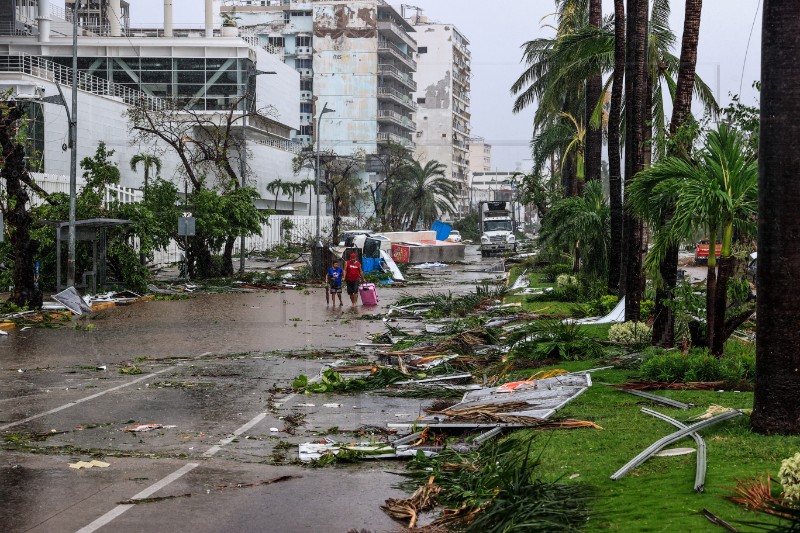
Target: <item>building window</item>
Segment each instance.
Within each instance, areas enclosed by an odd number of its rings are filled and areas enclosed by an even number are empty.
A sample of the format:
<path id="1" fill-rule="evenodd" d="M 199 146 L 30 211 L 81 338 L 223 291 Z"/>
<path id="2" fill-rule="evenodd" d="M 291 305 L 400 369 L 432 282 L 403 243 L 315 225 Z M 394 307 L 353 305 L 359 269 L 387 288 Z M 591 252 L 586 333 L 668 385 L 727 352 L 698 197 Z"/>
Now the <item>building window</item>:
<path id="1" fill-rule="evenodd" d="M 426 46 L 422 47 L 419 47 L 418 50 L 418 54 L 424 54 L 428 51 Z"/>
<path id="2" fill-rule="evenodd" d="M 296 39 L 296 46 L 299 47 L 311 47 L 311 36 L 297 36 Z"/>
<path id="3" fill-rule="evenodd" d="M 282 37 L 268 37 L 268 44 L 272 46 L 283 48 L 285 46 L 285 42 L 284 37 L 280 36 Z"/>
<path id="4" fill-rule="evenodd" d="M 300 105 L 300 112 L 303 113 L 312 113 L 312 106 L 311 102 L 301 102 Z"/>
<path id="5" fill-rule="evenodd" d="M 304 136 L 311 136 L 312 134 L 312 129 L 311 125 L 300 125 L 299 135 Z"/>
<path id="6" fill-rule="evenodd" d="M 425 104 L 426 102 L 426 98 L 417 98 L 417 103 L 420 104 Z"/>
<path id="7" fill-rule="evenodd" d="M 313 80 L 311 79 L 301 79 L 300 82 L 300 90 L 303 91 L 313 91 Z"/>
<path id="8" fill-rule="evenodd" d="M 311 69 L 312 67 L 312 59 L 308 58 L 304 59 L 296 59 L 295 62 L 295 68 L 298 69 Z"/>

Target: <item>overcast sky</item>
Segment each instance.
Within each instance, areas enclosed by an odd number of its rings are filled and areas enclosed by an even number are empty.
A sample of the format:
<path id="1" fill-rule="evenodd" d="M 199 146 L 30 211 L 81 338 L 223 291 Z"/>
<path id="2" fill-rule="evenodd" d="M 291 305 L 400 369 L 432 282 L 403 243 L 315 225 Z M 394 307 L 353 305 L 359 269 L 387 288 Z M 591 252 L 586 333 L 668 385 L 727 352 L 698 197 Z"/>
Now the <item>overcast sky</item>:
<path id="1" fill-rule="evenodd" d="M 472 134 L 483 137 L 493 145 L 493 166 L 502 171 L 529 167 L 532 109 L 515 116 L 511 111 L 514 99 L 509 88 L 522 71 L 521 46 L 526 40 L 554 34 L 552 29 L 543 27 L 548 21 L 542 21 L 554 8 L 554 0 L 407 0 L 411 4 L 423 9 L 422 14 L 433 21 L 453 24 L 470 40 L 472 56 Z M 745 51 L 759 0 L 704 0 L 698 59 L 698 73 L 715 92 L 723 105 L 730 101 L 729 94 L 739 94 L 743 70 L 742 94 L 746 103 L 756 104 L 756 94 L 749 86 L 760 77 L 761 12 L 760 8 L 745 63 Z M 131 0 L 131 16 L 133 25 L 163 21 L 163 0 Z M 203 23 L 202 0 L 174 0 L 174 23 Z M 679 39 L 674 53 L 678 56 L 683 23 L 683 1 L 672 0 L 672 26 Z M 604 16 L 613 11 L 613 0 L 603 0 Z M 389 1 L 399 9 L 400 2 Z"/>

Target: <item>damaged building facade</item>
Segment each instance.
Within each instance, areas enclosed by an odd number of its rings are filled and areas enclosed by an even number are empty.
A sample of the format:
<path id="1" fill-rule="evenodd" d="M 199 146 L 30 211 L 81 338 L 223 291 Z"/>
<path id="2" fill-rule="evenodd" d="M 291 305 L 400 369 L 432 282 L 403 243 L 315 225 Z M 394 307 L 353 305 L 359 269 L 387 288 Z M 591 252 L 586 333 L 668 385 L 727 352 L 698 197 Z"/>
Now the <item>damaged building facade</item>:
<path id="1" fill-rule="evenodd" d="M 461 191 L 457 213 L 466 213 L 469 206 L 468 184 L 470 161 L 470 95 L 471 55 L 467 38 L 453 25 L 430 22 L 426 17 L 418 15 L 407 19 L 414 26 L 417 43 L 417 76 L 418 88 L 414 95 L 418 107 L 415 120 L 417 125 L 415 137 L 417 158 L 423 161 L 437 160 L 446 166 L 446 176 L 458 183 Z"/>
<path id="2" fill-rule="evenodd" d="M 298 118 L 300 77 L 297 71 L 283 63 L 281 56 L 243 35 L 224 36 L 212 0 L 205 0 L 205 29 L 175 28 L 172 24 L 172 0 L 164 0 L 164 25 L 160 28 L 131 28 L 127 18 L 128 3 L 120 0 L 95 0 L 79 3 L 78 66 L 80 74 L 78 104 L 78 159 L 93 155 L 100 141 L 115 151 L 112 159 L 121 170 L 122 186 L 139 189 L 142 185 L 144 170 L 130 171 L 129 160 L 141 152 L 159 153 L 163 163 L 161 175 L 182 185 L 182 166 L 174 151 L 130 144 L 131 134 L 125 115 L 130 105 L 140 100 L 178 99 L 188 101 L 192 110 L 213 117 L 225 111 L 246 92 L 254 98 L 248 104 L 251 109 L 270 110 L 261 117 L 248 118 L 245 132 L 240 122 L 231 130 L 236 137 L 246 136 L 247 164 L 246 183 L 256 188 L 261 198 L 256 201 L 260 209 L 274 208 L 276 196 L 266 188 L 273 180 L 299 181 L 310 176 L 292 174 L 292 161 L 302 146 L 291 139 L 300 126 Z M 0 0 L 0 12 L 14 23 L 0 24 L 0 90 L 11 88 L 32 100 L 41 126 L 39 180 L 63 181 L 69 173 L 70 153 L 65 149 L 68 126 L 63 106 L 44 99 L 58 94 L 56 83 L 61 84 L 68 101 L 71 81 L 72 51 L 72 13 L 45 0 Z M 296 214 L 306 214 L 316 203 L 306 195 L 298 195 L 294 203 L 288 195 L 278 197 L 277 210 L 289 214 L 292 204 Z M 238 169 L 239 155 L 234 153 L 235 164 Z M 255 75 L 261 71 L 270 75 Z"/>
<path id="3" fill-rule="evenodd" d="M 298 71 L 300 78 L 299 129 L 294 138 L 298 142 L 316 147 L 318 132 L 321 150 L 347 156 L 359 151 L 368 156 L 379 152 L 390 143 L 400 144 L 411 152 L 415 149 L 413 115 L 417 107 L 412 95 L 417 88 L 414 76 L 417 66 L 415 59 L 416 46 L 411 25 L 400 16 L 395 9 L 383 0 L 314 1 L 258 0 L 221 7 L 222 11 L 234 15 L 245 32 L 257 36 L 261 44 L 279 49 L 285 63 Z M 383 178 L 368 164 L 361 181 L 374 184 Z M 325 115 L 320 125 L 320 132 L 315 131 L 319 114 L 325 105 L 334 111 Z"/>

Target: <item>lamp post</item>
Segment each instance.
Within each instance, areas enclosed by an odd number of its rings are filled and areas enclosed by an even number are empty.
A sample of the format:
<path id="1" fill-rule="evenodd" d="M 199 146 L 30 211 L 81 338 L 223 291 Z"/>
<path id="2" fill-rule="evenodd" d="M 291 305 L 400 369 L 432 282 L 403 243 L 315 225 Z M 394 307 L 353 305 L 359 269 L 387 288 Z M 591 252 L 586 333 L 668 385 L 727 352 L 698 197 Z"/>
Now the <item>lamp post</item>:
<path id="1" fill-rule="evenodd" d="M 263 71 L 252 69 L 247 70 L 243 103 L 242 126 L 242 145 L 240 151 L 240 179 L 242 188 L 246 185 L 246 136 L 247 118 L 249 110 L 247 103 L 251 77 L 266 74 L 276 74 L 276 71 Z M 239 273 L 243 274 L 245 270 L 245 236 L 243 233 L 240 238 L 240 256 Z M 253 95 L 253 102 L 255 102 L 255 95 Z"/>
<path id="2" fill-rule="evenodd" d="M 75 285 L 76 263 L 76 226 L 75 222 L 76 216 L 77 144 L 77 118 L 78 80 L 77 47 L 78 9 L 79 1 L 75 0 L 73 6 L 73 46 L 72 69 L 72 107 L 69 127 L 70 129 L 71 155 L 69 189 L 69 217 L 68 240 L 67 283 L 67 288 Z"/>
<path id="3" fill-rule="evenodd" d="M 320 148 L 321 132 L 320 130 L 321 120 L 324 114 L 334 112 L 335 110 L 327 107 L 327 101 L 318 115 L 316 133 L 317 142 L 316 167 L 316 238 L 317 246 L 321 248 L 322 245 L 320 237 L 320 192 L 321 188 L 320 177 Z"/>

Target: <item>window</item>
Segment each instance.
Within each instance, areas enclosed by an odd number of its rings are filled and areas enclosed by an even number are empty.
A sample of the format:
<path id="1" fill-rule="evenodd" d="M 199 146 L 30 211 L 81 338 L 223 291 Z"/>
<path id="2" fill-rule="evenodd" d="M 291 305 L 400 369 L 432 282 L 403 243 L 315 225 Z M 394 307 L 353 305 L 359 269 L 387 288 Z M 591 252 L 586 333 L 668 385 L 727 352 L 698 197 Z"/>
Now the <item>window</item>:
<path id="1" fill-rule="evenodd" d="M 313 91 L 313 80 L 311 79 L 301 79 L 300 82 L 300 90 L 303 91 Z"/>
<path id="2" fill-rule="evenodd" d="M 281 48 L 285 46 L 285 42 L 284 37 L 280 36 L 282 37 L 269 37 L 268 40 L 268 44 L 272 46 L 278 47 L 282 47 Z"/>
<path id="3" fill-rule="evenodd" d="M 425 104 L 426 102 L 426 98 L 417 98 L 417 103 L 420 104 Z"/>
<path id="4" fill-rule="evenodd" d="M 312 126 L 310 125 L 300 125 L 299 135 L 304 136 L 311 136 L 312 134 Z"/>
<path id="5" fill-rule="evenodd" d="M 312 113 L 312 106 L 311 102 L 301 102 L 300 105 L 300 112 L 303 113 Z"/>
<path id="6" fill-rule="evenodd" d="M 419 47 L 417 51 L 418 51 L 418 54 L 424 54 L 428 51 L 426 46 L 422 47 Z"/>
<path id="7" fill-rule="evenodd" d="M 296 59 L 295 62 L 295 68 L 298 69 L 311 69 L 312 67 L 312 59 L 308 58 L 304 59 Z"/>
<path id="8" fill-rule="evenodd" d="M 299 47 L 311 47 L 311 36 L 297 36 L 296 39 L 296 46 Z"/>

